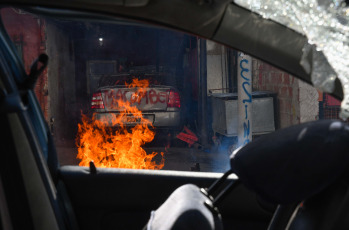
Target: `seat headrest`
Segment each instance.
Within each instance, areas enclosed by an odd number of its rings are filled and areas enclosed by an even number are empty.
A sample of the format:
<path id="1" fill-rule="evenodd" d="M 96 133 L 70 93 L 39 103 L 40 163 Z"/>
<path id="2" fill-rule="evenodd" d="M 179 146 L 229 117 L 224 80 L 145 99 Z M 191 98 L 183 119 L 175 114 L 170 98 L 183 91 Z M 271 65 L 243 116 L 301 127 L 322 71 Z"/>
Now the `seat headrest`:
<path id="1" fill-rule="evenodd" d="M 333 120 L 322 120 L 318 121 L 306 123 L 279 130 L 273 133 L 258 138 L 231 155 L 231 166 L 233 170 L 242 181 L 246 187 L 253 190 L 263 198 L 274 203 L 283 204 L 287 204 L 304 200 L 320 191 L 335 181 L 345 170 L 349 165 L 349 126 L 342 122 Z"/>
<path id="2" fill-rule="evenodd" d="M 219 230 L 223 228 L 220 214 L 215 214 L 205 206 L 205 202 L 209 198 L 203 194 L 197 186 L 190 184 L 186 184 L 176 189 L 164 203 L 154 212 L 152 212 L 152 216 L 147 225 L 147 229 L 157 230 L 158 229 L 169 229 L 174 230 L 178 229 L 182 230 L 185 229 L 196 230 L 194 229 L 203 230 Z"/>

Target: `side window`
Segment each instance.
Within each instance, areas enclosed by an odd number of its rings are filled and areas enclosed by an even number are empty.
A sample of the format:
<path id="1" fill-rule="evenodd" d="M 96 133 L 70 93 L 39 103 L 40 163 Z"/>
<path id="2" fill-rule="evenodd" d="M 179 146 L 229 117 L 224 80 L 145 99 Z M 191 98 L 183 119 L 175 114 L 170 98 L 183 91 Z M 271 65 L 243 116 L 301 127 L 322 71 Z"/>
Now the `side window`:
<path id="1" fill-rule="evenodd" d="M 28 72 L 31 64 L 41 52 L 49 55 L 49 67 L 38 80 L 35 91 L 46 121 L 54 138 L 61 165 L 73 165 L 88 166 L 91 160 L 98 167 L 216 172 L 225 172 L 229 166 L 229 156 L 233 150 L 261 136 L 282 128 L 317 119 L 338 119 L 339 102 L 328 94 L 324 94 L 289 74 L 261 61 L 240 52 L 210 41 L 188 34 L 133 22 L 107 23 L 42 17 L 19 9 L 5 8 L 1 10 L 2 20 Z"/>

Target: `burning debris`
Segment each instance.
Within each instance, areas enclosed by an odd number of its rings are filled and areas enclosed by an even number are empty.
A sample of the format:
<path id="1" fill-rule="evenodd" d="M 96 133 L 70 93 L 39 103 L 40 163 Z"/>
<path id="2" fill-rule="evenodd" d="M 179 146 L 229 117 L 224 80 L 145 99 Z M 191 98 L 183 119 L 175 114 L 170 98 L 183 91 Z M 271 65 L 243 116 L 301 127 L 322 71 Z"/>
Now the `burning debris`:
<path id="1" fill-rule="evenodd" d="M 154 152 L 148 155 L 142 147 L 145 143 L 149 143 L 154 139 L 155 133 L 152 129 L 153 127 L 151 122 L 143 117 L 141 111 L 133 104 L 138 102 L 140 95 L 144 95 L 149 84 L 148 80 L 140 80 L 136 79 L 130 84 L 126 86 L 135 90 L 135 91 L 130 101 L 117 97 L 113 98 L 113 106 L 117 107 L 120 112 L 112 114 L 107 119 L 101 120 L 97 120 L 93 115 L 91 119 L 82 114 L 82 123 L 78 125 L 78 132 L 76 140 L 76 144 L 78 148 L 78 153 L 77 158 L 81 159 L 80 166 L 88 166 L 91 160 L 98 167 L 111 167 L 120 168 L 143 169 L 160 169 L 164 167 L 164 152 L 159 153 Z M 126 126 L 131 122 L 135 126 Z M 114 124 L 111 128 L 109 124 Z M 155 161 L 155 157 L 160 159 Z M 116 129 L 112 127 L 117 127 Z"/>

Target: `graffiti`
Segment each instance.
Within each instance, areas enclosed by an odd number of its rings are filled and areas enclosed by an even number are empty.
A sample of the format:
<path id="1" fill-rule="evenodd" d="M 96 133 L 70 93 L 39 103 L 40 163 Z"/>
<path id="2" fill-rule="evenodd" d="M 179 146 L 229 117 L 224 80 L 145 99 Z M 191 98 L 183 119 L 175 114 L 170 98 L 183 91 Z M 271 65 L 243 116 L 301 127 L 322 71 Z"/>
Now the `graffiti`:
<path id="1" fill-rule="evenodd" d="M 243 127 L 243 136 L 241 141 L 239 141 L 240 143 L 244 145 L 250 142 L 251 137 L 252 133 L 250 123 L 251 116 L 249 116 L 249 106 L 250 108 L 252 102 L 251 85 L 251 80 L 247 73 L 251 70 L 248 69 L 249 63 L 250 62 L 246 59 L 242 59 L 239 64 L 240 68 L 241 68 L 240 75 L 242 81 L 238 84 L 241 84 L 242 93 L 241 95 L 243 99 L 242 102 L 244 105 L 245 112 L 245 116 L 242 123 Z M 246 66 L 248 67 L 243 67 Z"/>
<path id="2" fill-rule="evenodd" d="M 142 102 L 146 104 L 166 103 L 169 99 L 169 95 L 168 92 L 160 92 L 153 89 L 152 89 L 148 91 L 138 92 L 134 92 L 123 89 L 120 89 L 116 90 L 112 90 L 104 91 L 106 98 L 105 98 L 108 102 L 113 103 L 114 99 L 115 100 L 129 101 L 132 104 L 136 104 L 136 102 L 139 106 Z"/>
<path id="3" fill-rule="evenodd" d="M 247 136 L 247 139 L 250 134 L 250 122 L 248 119 L 248 123 L 247 126 L 245 122 L 243 125 L 244 125 L 244 138 L 246 138 Z"/>
<path id="4" fill-rule="evenodd" d="M 248 60 L 244 59 L 240 61 L 240 66 L 241 70 L 240 74 L 243 79 L 247 81 L 251 80 L 249 78 L 244 76 L 243 74 L 244 72 L 248 73 L 249 71 L 249 69 L 248 68 L 244 68 L 243 66 L 243 62 L 244 63 L 248 64 Z"/>
<path id="5" fill-rule="evenodd" d="M 247 103 L 251 103 L 252 101 L 252 96 L 250 92 L 248 92 L 247 88 L 246 90 L 246 85 L 250 86 L 250 83 L 248 82 L 243 82 L 242 86 L 245 93 L 248 97 L 250 99 L 245 99 L 244 98 L 243 103 L 249 102 Z"/>

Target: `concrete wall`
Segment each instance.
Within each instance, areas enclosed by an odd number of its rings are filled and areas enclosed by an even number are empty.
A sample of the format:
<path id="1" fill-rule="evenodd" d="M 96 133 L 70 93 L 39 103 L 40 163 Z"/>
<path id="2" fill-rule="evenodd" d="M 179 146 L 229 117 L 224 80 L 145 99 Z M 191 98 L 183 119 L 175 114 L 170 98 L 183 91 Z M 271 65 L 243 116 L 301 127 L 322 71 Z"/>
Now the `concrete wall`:
<path id="1" fill-rule="evenodd" d="M 217 43 L 207 40 L 207 87 L 208 91 L 211 89 L 217 89 L 228 88 L 229 86 L 228 72 L 227 53 L 227 48 Z M 217 91 L 218 94 L 222 91 Z"/>
<path id="2" fill-rule="evenodd" d="M 299 94 L 300 114 L 300 121 L 301 123 L 305 122 L 312 121 L 319 119 L 319 105 L 318 101 L 319 97 L 318 91 L 313 87 L 308 84 L 301 81 L 299 81 Z"/>
<path id="3" fill-rule="evenodd" d="M 49 82 L 48 87 L 48 93 L 50 96 L 50 117 L 54 117 L 55 120 L 54 125 L 54 134 L 58 140 L 62 140 L 63 137 L 72 137 L 75 135 L 76 127 L 76 116 L 79 111 L 76 105 L 75 80 L 75 66 L 73 48 L 69 38 L 69 33 L 53 23 L 47 22 L 46 26 L 47 42 L 47 53 L 50 59 L 48 69 L 48 78 Z"/>

